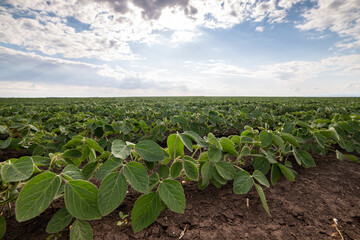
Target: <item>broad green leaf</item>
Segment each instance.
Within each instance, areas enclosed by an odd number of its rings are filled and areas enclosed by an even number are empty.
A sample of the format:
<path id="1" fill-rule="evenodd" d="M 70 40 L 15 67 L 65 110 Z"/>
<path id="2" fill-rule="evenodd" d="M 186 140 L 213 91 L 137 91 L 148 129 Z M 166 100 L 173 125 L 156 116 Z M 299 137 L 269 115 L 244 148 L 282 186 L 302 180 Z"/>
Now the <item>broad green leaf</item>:
<path id="1" fill-rule="evenodd" d="M 97 204 L 98 191 L 97 187 L 91 183 L 87 181 L 81 180 L 71 180 L 66 183 L 65 188 L 65 192 L 64 196 L 66 208 L 71 215 L 79 219 L 84 220 L 89 220 L 100 219 L 101 215 L 99 209 L 98 202 Z"/>
<path id="2" fill-rule="evenodd" d="M 281 171 L 278 165 L 279 164 L 273 164 L 271 168 L 271 182 L 274 186 L 280 178 L 281 176 Z"/>
<path id="3" fill-rule="evenodd" d="M 199 174 L 199 173 L 198 169 L 194 163 L 188 160 L 185 160 L 184 163 L 184 169 L 187 177 L 192 180 L 198 180 Z"/>
<path id="4" fill-rule="evenodd" d="M 27 156 L 26 156 L 15 160 L 10 163 L 6 163 L 2 166 L 1 171 L 1 175 L 2 179 L 6 182 L 15 182 L 25 180 L 29 178 L 32 174 L 34 170 L 34 166 L 33 162 L 31 158 Z"/>
<path id="5" fill-rule="evenodd" d="M 263 206 L 266 212 L 271 216 L 268 205 L 266 199 L 265 195 L 262 189 L 258 184 L 254 183 L 256 189 L 261 200 Z"/>
<path id="6" fill-rule="evenodd" d="M 280 170 L 287 180 L 291 181 L 295 181 L 295 177 L 291 170 L 289 168 L 282 164 L 278 163 L 278 165 L 280 169 Z"/>
<path id="7" fill-rule="evenodd" d="M 185 198 L 184 191 L 182 185 L 178 182 L 174 180 L 164 180 L 159 186 L 159 195 L 162 201 L 166 202 L 165 203 L 171 211 L 179 213 L 183 213 L 185 209 Z"/>
<path id="8" fill-rule="evenodd" d="M 181 137 L 177 134 L 171 134 L 167 139 L 167 144 L 169 151 L 170 156 L 173 160 L 174 159 L 179 156 L 184 156 L 184 145 L 180 138 Z"/>
<path id="9" fill-rule="evenodd" d="M 253 166 L 255 170 L 259 170 L 260 171 L 264 174 L 266 175 L 269 172 L 270 168 L 270 164 L 268 160 L 264 157 L 254 157 L 252 163 Z"/>
<path id="10" fill-rule="evenodd" d="M 325 136 L 324 136 L 319 132 L 314 132 L 313 135 L 317 143 L 323 148 L 325 147 L 326 140 L 327 140 Z"/>
<path id="11" fill-rule="evenodd" d="M 236 173 L 236 171 L 234 167 L 228 162 L 220 161 L 222 162 L 217 162 L 215 165 L 215 167 L 217 171 L 220 175 L 222 177 L 227 180 L 231 180 L 235 177 Z"/>
<path id="12" fill-rule="evenodd" d="M 307 168 L 310 167 L 315 167 L 316 165 L 314 160 L 311 155 L 307 152 L 303 150 L 298 150 L 294 149 L 294 155 L 296 159 L 297 162 L 300 163 L 299 165 L 303 164 L 302 165 Z"/>
<path id="13" fill-rule="evenodd" d="M 163 178 L 164 179 L 168 177 L 170 172 L 170 170 L 168 166 L 166 165 L 161 165 L 159 168 L 159 174 L 160 178 Z"/>
<path id="14" fill-rule="evenodd" d="M 76 149 L 68 149 L 70 150 L 66 150 L 63 154 L 63 158 L 76 159 L 77 159 L 81 158 L 82 154 L 82 152 Z"/>
<path id="15" fill-rule="evenodd" d="M 253 173 L 253 177 L 261 184 L 267 187 L 268 188 L 270 187 L 270 183 L 268 181 L 266 177 L 261 171 L 255 170 Z"/>
<path id="16" fill-rule="evenodd" d="M 276 146 L 278 146 L 282 152 L 285 152 L 285 144 L 282 138 L 274 133 L 275 132 L 270 133 L 272 134 L 272 139 Z"/>
<path id="17" fill-rule="evenodd" d="M 212 180 L 214 180 L 218 183 L 222 185 L 225 185 L 227 182 L 227 180 L 222 177 L 218 172 L 215 166 L 211 167 L 213 168 L 209 168 L 211 169 Z"/>
<path id="18" fill-rule="evenodd" d="M 190 152 L 193 152 L 192 141 L 190 137 L 189 138 L 186 134 L 180 133 L 182 134 L 178 134 L 182 142 L 185 146 Z"/>
<path id="19" fill-rule="evenodd" d="M 201 147 L 207 147 L 209 146 L 207 142 L 196 133 L 191 131 L 186 131 L 183 133 L 192 139 Z"/>
<path id="20" fill-rule="evenodd" d="M 122 165 L 123 161 L 122 159 L 111 157 L 113 158 L 109 158 L 104 164 L 103 163 L 97 171 L 95 175 L 96 178 L 100 180 L 102 180 L 110 173 L 118 168 Z"/>
<path id="21" fill-rule="evenodd" d="M 345 157 L 355 163 L 359 163 L 359 161 L 358 157 L 354 156 L 356 155 L 344 154 L 344 158 Z"/>
<path id="22" fill-rule="evenodd" d="M 157 185 L 160 181 L 159 175 L 156 172 L 152 174 L 151 175 L 149 178 L 149 191 L 150 191 L 157 186 Z"/>
<path id="23" fill-rule="evenodd" d="M 75 165 L 69 164 L 63 170 L 62 174 L 69 180 L 84 179 L 84 176 L 80 169 L 78 169 Z"/>
<path id="24" fill-rule="evenodd" d="M 221 150 L 223 150 L 222 146 L 217 138 L 210 132 L 209 134 L 208 132 L 207 141 L 210 145 L 212 145 Z"/>
<path id="25" fill-rule="evenodd" d="M 283 127 L 285 133 L 290 133 L 295 129 L 295 125 L 294 124 L 290 122 L 286 122 Z"/>
<path id="26" fill-rule="evenodd" d="M 89 163 L 85 165 L 83 169 L 81 170 L 83 175 L 84 180 L 88 180 L 91 179 L 97 167 L 98 163 L 96 162 L 89 162 Z"/>
<path id="27" fill-rule="evenodd" d="M 53 173 L 48 172 L 44 172 L 32 178 L 22 189 L 16 202 L 15 208 L 16 218 L 18 222 L 22 222 L 28 220 L 37 216 L 47 209 L 53 200 L 61 184 L 60 177 Z"/>
<path id="28" fill-rule="evenodd" d="M 222 156 L 222 151 L 220 149 L 212 147 L 208 152 L 208 156 L 210 161 L 213 162 L 219 162 L 221 160 Z"/>
<path id="29" fill-rule="evenodd" d="M 250 148 L 248 146 L 244 146 L 241 151 L 240 155 L 241 157 L 248 156 L 251 152 Z"/>
<path id="30" fill-rule="evenodd" d="M 151 162 L 158 162 L 163 160 L 164 159 L 164 155 L 162 150 L 160 146 L 156 143 L 154 141 L 148 140 L 144 140 L 142 141 L 141 141 L 135 145 L 135 149 L 136 153 L 140 155 L 144 160 Z"/>
<path id="31" fill-rule="evenodd" d="M 73 218 L 73 216 L 71 216 L 65 207 L 55 213 L 48 223 L 46 228 L 46 232 L 50 234 L 59 232 L 69 225 L 71 221 Z"/>
<path id="32" fill-rule="evenodd" d="M 161 201 L 159 196 L 157 192 L 150 192 L 150 193 L 143 195 L 137 199 L 132 210 L 131 217 L 131 223 L 132 228 L 135 233 L 140 231 L 152 224 L 158 217 L 161 211 L 162 207 Z"/>
<path id="33" fill-rule="evenodd" d="M 250 191 L 254 183 L 254 181 L 250 174 L 246 171 L 241 171 L 237 173 L 234 179 L 233 186 L 233 190 L 235 194 L 245 194 Z"/>
<path id="34" fill-rule="evenodd" d="M 111 153 L 117 158 L 125 159 L 130 155 L 132 148 L 124 143 L 123 141 L 119 140 L 114 140 L 112 143 L 111 149 Z"/>
<path id="35" fill-rule="evenodd" d="M 51 161 L 51 159 L 49 157 L 35 156 L 30 157 L 32 158 L 34 164 L 39 167 L 42 166 L 49 166 Z"/>
<path id="36" fill-rule="evenodd" d="M 237 157 L 238 155 L 238 154 L 234 146 L 235 144 L 229 139 L 225 137 L 222 137 L 220 140 L 220 144 L 222 145 L 223 151 L 224 151 L 232 155 Z"/>
<path id="37" fill-rule="evenodd" d="M 287 142 L 288 142 L 295 147 L 300 148 L 300 146 L 298 142 L 297 141 L 294 136 L 288 133 L 286 133 L 280 132 L 282 138 Z"/>
<path id="38" fill-rule="evenodd" d="M 88 222 L 78 219 L 72 224 L 72 226 L 70 230 L 70 240 L 92 240 L 93 238 L 93 231 L 91 226 Z"/>
<path id="39" fill-rule="evenodd" d="M 4 141 L 0 140 L 0 149 L 4 149 L 8 148 L 8 147 L 11 143 L 12 139 L 10 137 L 5 140 Z"/>
<path id="40" fill-rule="evenodd" d="M 207 184 L 212 176 L 212 169 L 211 171 L 212 166 L 211 166 L 210 162 L 207 162 L 203 164 L 201 168 L 201 172 L 202 180 L 204 184 Z"/>
<path id="41" fill-rule="evenodd" d="M 100 212 L 103 216 L 107 215 L 119 206 L 125 198 L 127 190 L 127 185 L 125 177 L 121 173 L 117 172 L 114 172 L 107 175 L 102 182 L 99 188 L 98 199 L 98 204 Z"/>
<path id="42" fill-rule="evenodd" d="M 104 149 L 100 147 L 100 146 L 97 142 L 90 138 L 86 138 L 85 142 L 90 148 L 95 150 L 99 152 L 99 153 L 103 153 L 104 151 Z"/>
<path id="43" fill-rule="evenodd" d="M 173 178 L 175 178 L 179 176 L 181 172 L 181 171 L 183 168 L 183 163 L 178 161 L 177 162 L 173 162 L 170 169 L 172 179 Z"/>
<path id="44" fill-rule="evenodd" d="M 6 232 L 6 220 L 1 214 L 0 217 L 0 238 L 1 240 L 4 236 Z"/>
<path id="45" fill-rule="evenodd" d="M 269 146 L 272 142 L 272 137 L 271 133 L 268 132 L 264 130 L 262 131 L 261 132 L 259 136 L 261 142 L 261 146 L 264 147 L 264 148 Z"/>
<path id="46" fill-rule="evenodd" d="M 139 192 L 144 193 L 148 191 L 149 185 L 148 173 L 144 166 L 140 163 L 132 161 L 132 162 L 127 163 L 124 168 L 124 174 L 125 176 L 128 180 L 133 189 Z"/>

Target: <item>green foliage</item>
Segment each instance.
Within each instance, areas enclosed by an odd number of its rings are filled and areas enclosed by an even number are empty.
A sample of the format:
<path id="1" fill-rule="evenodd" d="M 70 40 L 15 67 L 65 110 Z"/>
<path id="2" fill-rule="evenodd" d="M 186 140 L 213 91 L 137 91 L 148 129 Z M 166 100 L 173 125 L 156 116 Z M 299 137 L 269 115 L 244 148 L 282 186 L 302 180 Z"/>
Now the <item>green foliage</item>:
<path id="1" fill-rule="evenodd" d="M 91 225 L 83 220 L 98 219 L 114 211 L 126 197 L 128 183 L 134 190 L 144 194 L 136 200 L 131 215 L 132 229 L 137 232 L 152 224 L 166 206 L 174 212 L 181 213 L 185 210 L 185 193 L 179 181 L 185 180 L 198 181 L 198 188 L 203 189 L 212 184 L 218 188 L 233 180 L 234 194 L 247 194 L 254 186 L 266 212 L 270 214 L 262 186 L 269 187 L 280 181 L 283 175 L 288 181 L 295 181 L 297 174 L 292 167 L 295 162 L 305 168 L 317 166 L 310 152 L 324 155 L 334 151 L 340 161 L 360 162 L 354 152 L 360 153 L 360 101 L 356 98 L 224 98 L 211 98 L 193 97 L 187 98 L 142 98 L 59 99 L 3 99 L 0 109 L 0 151 L 26 150 L 34 155 L 0 162 L 1 184 L 0 197 L 4 207 L 10 207 L 14 200 L 17 221 L 26 221 L 42 213 L 55 198 L 64 198 L 66 207 L 56 212 L 47 227 L 47 232 L 54 233 L 61 231 L 76 217 L 69 234 L 71 239 L 92 239 Z M 99 189 L 91 183 L 94 177 L 101 181 Z M 0 236 L 5 231 L 4 224 L 0 218 Z M 121 225 L 128 220 L 122 218 Z M 252 175 L 247 171 L 254 169 Z"/>

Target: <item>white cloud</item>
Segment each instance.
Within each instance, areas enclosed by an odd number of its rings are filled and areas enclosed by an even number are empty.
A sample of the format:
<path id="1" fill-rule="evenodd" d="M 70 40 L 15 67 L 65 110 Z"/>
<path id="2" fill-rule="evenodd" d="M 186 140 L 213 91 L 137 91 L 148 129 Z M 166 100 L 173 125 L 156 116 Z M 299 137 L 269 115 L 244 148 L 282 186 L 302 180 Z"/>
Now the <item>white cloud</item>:
<path id="1" fill-rule="evenodd" d="M 264 27 L 260 26 L 259 26 L 257 27 L 256 27 L 255 31 L 262 32 L 264 31 Z"/>
<path id="2" fill-rule="evenodd" d="M 310 30 L 323 31 L 328 29 L 336 33 L 340 36 L 346 39 L 337 43 L 337 47 L 347 49 L 360 47 L 360 5 L 358 0 L 318 0 L 316 7 L 310 9 L 303 14 L 304 22 L 295 26 L 301 30 Z"/>
<path id="3" fill-rule="evenodd" d="M 355 54 L 353 55 L 347 55 L 330 57 L 323 59 L 320 61 L 293 61 L 263 65 L 257 66 L 256 70 L 250 69 L 235 65 L 226 63 L 223 61 L 211 61 L 207 63 L 201 63 L 197 65 L 198 69 L 204 74 L 210 75 L 221 79 L 232 78 L 234 79 L 241 78 L 260 79 L 273 81 L 283 84 L 290 85 L 296 83 L 305 82 L 312 79 L 316 79 L 321 74 L 330 74 L 333 76 L 349 76 L 356 80 L 360 75 L 360 54 Z M 194 62 L 190 65 L 194 68 Z"/>
<path id="4" fill-rule="evenodd" d="M 39 51 L 48 55 L 60 54 L 68 58 L 93 58 L 105 60 L 120 59 L 124 60 L 137 59 L 132 52 L 129 43 L 136 42 L 151 44 L 155 43 L 180 42 L 192 41 L 199 37 L 199 28 L 230 28 L 245 21 L 267 21 L 271 23 L 284 21 L 287 13 L 288 5 L 283 8 L 279 7 L 276 0 L 261 1 L 249 0 L 215 0 L 211 1 L 197 0 L 170 0 L 166 1 L 158 0 L 80 0 L 58 1 L 51 0 L 47 1 L 39 0 L 26 1 L 20 0 L 9 0 L 4 3 L 8 3 L 14 7 L 0 6 L 0 28 L 7 30 L 0 33 L 0 42 L 18 45 L 29 50 Z M 174 35 L 167 38 L 161 34 L 174 31 Z M 79 26 L 84 26 L 80 30 Z"/>

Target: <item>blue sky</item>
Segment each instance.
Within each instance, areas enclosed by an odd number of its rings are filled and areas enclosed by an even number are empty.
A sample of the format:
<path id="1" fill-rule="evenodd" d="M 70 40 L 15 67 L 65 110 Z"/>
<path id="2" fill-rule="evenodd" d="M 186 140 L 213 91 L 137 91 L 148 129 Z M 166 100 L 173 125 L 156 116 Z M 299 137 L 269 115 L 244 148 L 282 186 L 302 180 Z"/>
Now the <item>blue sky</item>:
<path id="1" fill-rule="evenodd" d="M 83 97 L 162 96 L 360 96 L 360 5 L 358 0 L 198 0 L 96 0 L 42 1 L 4 0 L 0 4 L 0 97 Z"/>

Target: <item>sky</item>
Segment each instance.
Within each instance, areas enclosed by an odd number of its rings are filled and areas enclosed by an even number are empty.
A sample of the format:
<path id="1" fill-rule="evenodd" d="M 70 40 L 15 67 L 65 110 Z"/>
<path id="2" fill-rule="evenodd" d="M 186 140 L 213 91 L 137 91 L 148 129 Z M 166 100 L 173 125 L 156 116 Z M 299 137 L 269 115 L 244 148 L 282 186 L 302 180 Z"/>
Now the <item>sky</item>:
<path id="1" fill-rule="evenodd" d="M 360 0 L 149 0 L 0 0 L 0 97 L 116 97 L 139 96 L 360 96 Z"/>

